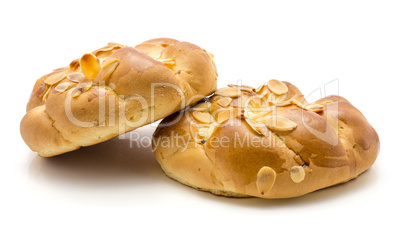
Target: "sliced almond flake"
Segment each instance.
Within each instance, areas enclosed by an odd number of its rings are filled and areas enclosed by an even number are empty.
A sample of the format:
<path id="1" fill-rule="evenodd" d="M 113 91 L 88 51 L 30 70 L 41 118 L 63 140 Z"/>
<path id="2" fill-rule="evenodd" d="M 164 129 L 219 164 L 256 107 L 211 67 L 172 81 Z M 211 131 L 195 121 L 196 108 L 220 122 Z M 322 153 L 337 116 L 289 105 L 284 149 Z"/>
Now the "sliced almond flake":
<path id="1" fill-rule="evenodd" d="M 222 88 L 221 88 L 215 91 L 215 95 L 218 95 L 226 97 L 230 97 L 232 98 L 240 96 L 241 94 L 240 90 L 236 88 L 232 87 L 224 87 Z"/>
<path id="2" fill-rule="evenodd" d="M 286 93 L 282 95 L 278 95 L 280 96 L 273 94 L 275 93 L 271 93 L 271 95 L 270 93 L 267 100 L 270 104 L 271 103 L 274 105 L 280 106 L 280 103 L 284 102 L 286 99 L 287 95 Z"/>
<path id="3" fill-rule="evenodd" d="M 155 51 L 152 51 L 150 52 L 146 54 L 154 59 L 157 59 L 161 57 L 162 52 L 159 50 L 153 50 Z"/>
<path id="4" fill-rule="evenodd" d="M 45 93 L 42 98 L 43 98 L 44 101 L 46 101 L 49 94 L 52 88 L 53 87 L 49 87 Z"/>
<path id="5" fill-rule="evenodd" d="M 270 129 L 276 131 L 290 131 L 294 129 L 298 126 L 297 123 L 294 122 L 287 118 L 282 116 L 275 115 L 273 116 L 265 116 L 257 119 L 257 120 L 255 121 L 264 123 Z"/>
<path id="6" fill-rule="evenodd" d="M 211 53 L 207 51 L 206 52 L 208 56 L 211 60 L 214 58 L 214 55 Z"/>
<path id="7" fill-rule="evenodd" d="M 64 92 L 69 87 L 70 83 L 68 82 L 64 82 L 59 84 L 55 87 L 55 91 L 60 92 Z"/>
<path id="8" fill-rule="evenodd" d="M 113 42 L 109 42 L 108 44 L 109 46 L 113 46 L 114 48 L 117 47 L 121 47 L 119 48 L 125 47 L 125 45 Z"/>
<path id="9" fill-rule="evenodd" d="M 211 103 L 209 102 L 202 102 L 200 103 L 199 103 L 193 107 L 191 108 L 195 111 L 203 112 L 204 111 L 208 111 L 211 106 Z"/>
<path id="10" fill-rule="evenodd" d="M 253 116 L 257 115 L 252 111 L 248 110 L 250 109 L 245 109 L 245 113 L 244 114 L 245 118 L 252 119 L 256 118 Z"/>
<path id="11" fill-rule="evenodd" d="M 256 120 L 267 115 L 271 114 L 275 108 L 274 106 L 269 106 L 271 107 L 268 107 L 262 110 L 258 113 L 249 117 L 251 120 Z"/>
<path id="12" fill-rule="evenodd" d="M 230 118 L 230 116 L 231 110 L 225 110 L 221 112 L 218 115 L 217 119 L 218 123 L 222 123 Z"/>
<path id="13" fill-rule="evenodd" d="M 108 45 L 99 49 L 96 50 L 92 53 L 99 58 L 103 58 L 108 56 L 112 54 L 114 51 L 122 48 L 126 46 L 116 43 L 108 43 Z"/>
<path id="14" fill-rule="evenodd" d="M 311 105 L 307 105 L 306 108 L 308 110 L 310 110 L 314 112 L 319 112 L 323 111 L 323 105 L 319 104 L 309 104 Z"/>
<path id="15" fill-rule="evenodd" d="M 307 102 L 304 97 L 304 95 L 300 94 L 298 94 L 293 96 L 292 95 L 291 100 L 298 100 L 302 102 Z"/>
<path id="16" fill-rule="evenodd" d="M 164 64 L 165 65 L 174 65 L 175 63 L 176 62 L 172 59 L 170 58 L 167 58 L 163 59 L 158 59 L 156 60 Z"/>
<path id="17" fill-rule="evenodd" d="M 48 88 L 48 85 L 44 84 L 46 83 L 42 83 L 35 89 L 34 94 L 35 96 L 39 97 L 43 97 L 43 96 L 46 92 Z"/>
<path id="18" fill-rule="evenodd" d="M 247 98 L 247 101 L 244 106 L 247 111 L 249 112 L 253 112 L 253 114 L 257 113 L 262 110 L 265 106 L 262 102 L 261 99 L 255 96 L 254 96 Z"/>
<path id="19" fill-rule="evenodd" d="M 272 79 L 268 81 L 267 85 L 270 91 L 276 94 L 276 95 L 280 95 L 284 94 L 288 92 L 288 87 L 284 83 L 280 81 L 275 79 Z"/>
<path id="20" fill-rule="evenodd" d="M 222 107 L 226 107 L 229 106 L 230 102 L 231 104 L 232 99 L 229 97 L 225 97 L 220 99 L 216 102 Z"/>
<path id="21" fill-rule="evenodd" d="M 69 69 L 69 67 L 61 67 L 59 68 L 51 70 L 54 72 L 58 72 L 65 71 Z"/>
<path id="22" fill-rule="evenodd" d="M 96 82 L 103 81 L 105 81 L 116 69 L 119 64 L 119 61 L 116 59 L 115 59 L 110 62 L 104 65 L 100 71 L 99 72 L 95 79 Z"/>
<path id="23" fill-rule="evenodd" d="M 136 46 L 135 49 L 137 49 L 147 55 L 151 57 L 156 60 L 157 59 L 161 57 L 162 52 L 164 49 L 161 45 L 157 44 L 145 43 L 143 43 Z"/>
<path id="24" fill-rule="evenodd" d="M 192 112 L 193 117 L 197 120 L 204 123 L 210 123 L 214 121 L 212 115 L 207 112 L 201 112 L 196 111 Z"/>
<path id="25" fill-rule="evenodd" d="M 228 87 L 234 87 L 241 90 L 242 91 L 246 91 L 251 92 L 253 91 L 253 87 L 245 85 L 237 85 L 229 84 Z"/>
<path id="26" fill-rule="evenodd" d="M 296 183 L 299 183 L 304 180 L 305 176 L 305 171 L 303 167 L 299 166 L 293 166 L 291 169 L 290 174 L 291 172 L 290 176 L 292 180 Z"/>
<path id="27" fill-rule="evenodd" d="M 98 49 L 98 51 L 109 51 L 115 49 L 119 49 L 123 47 L 124 47 L 124 45 L 116 43 L 110 42 L 109 41 L 108 45 L 102 48 Z"/>
<path id="28" fill-rule="evenodd" d="M 78 72 L 74 72 L 69 74 L 68 73 L 67 77 L 70 81 L 74 82 L 78 82 L 77 83 L 81 81 L 85 78 L 84 74 Z"/>
<path id="29" fill-rule="evenodd" d="M 303 109 L 307 109 L 305 108 L 309 105 L 307 101 L 305 100 L 304 95 L 296 95 L 292 97 L 289 101 L 294 104 L 298 106 Z"/>
<path id="30" fill-rule="evenodd" d="M 251 127 L 252 128 L 259 134 L 266 136 L 270 135 L 269 134 L 269 131 L 266 126 L 265 124 L 258 122 L 256 122 L 247 118 L 245 119 L 246 121 Z"/>
<path id="31" fill-rule="evenodd" d="M 97 75 L 101 69 L 101 66 L 99 60 L 94 54 L 88 53 L 82 56 L 80 60 L 81 69 L 83 73 L 88 79 L 93 80 Z"/>
<path id="32" fill-rule="evenodd" d="M 265 83 L 254 90 L 258 93 L 265 87 L 263 86 L 265 86 L 267 85 Z"/>
<path id="33" fill-rule="evenodd" d="M 303 109 L 307 108 L 306 107 L 303 103 L 296 99 L 292 99 L 290 102 L 297 105 L 299 107 Z"/>
<path id="34" fill-rule="evenodd" d="M 80 66 L 79 59 L 77 59 L 73 60 L 69 65 L 69 68 L 74 71 L 78 69 Z"/>
<path id="35" fill-rule="evenodd" d="M 77 86 L 77 89 L 81 89 L 81 91 L 85 91 L 89 90 L 92 86 L 93 82 L 90 80 L 86 78 L 80 82 Z"/>
<path id="36" fill-rule="evenodd" d="M 253 108 L 260 108 L 262 103 L 260 98 L 253 98 L 252 100 L 251 98 L 248 104 Z"/>
<path id="37" fill-rule="evenodd" d="M 266 84 L 263 85 L 256 89 L 257 93 L 258 93 L 260 98 L 262 98 L 268 94 L 270 93 L 270 92 Z"/>
<path id="38" fill-rule="evenodd" d="M 271 167 L 265 166 L 261 168 L 257 174 L 256 183 L 257 188 L 258 192 L 262 195 L 269 193 L 269 192 L 272 188 L 276 180 L 276 173 Z"/>
<path id="39" fill-rule="evenodd" d="M 56 73 L 52 75 L 51 75 L 44 80 L 44 83 L 48 85 L 53 85 L 59 82 L 65 78 L 66 76 L 65 72 L 63 71 L 61 72 Z"/>
<path id="40" fill-rule="evenodd" d="M 277 107 L 281 107 L 291 105 L 292 103 L 288 100 L 287 100 L 277 103 L 276 104 Z"/>
<path id="41" fill-rule="evenodd" d="M 77 89 L 74 89 L 72 93 L 72 97 L 75 98 L 81 95 L 82 93 L 82 91 L 81 90 L 76 88 Z"/>

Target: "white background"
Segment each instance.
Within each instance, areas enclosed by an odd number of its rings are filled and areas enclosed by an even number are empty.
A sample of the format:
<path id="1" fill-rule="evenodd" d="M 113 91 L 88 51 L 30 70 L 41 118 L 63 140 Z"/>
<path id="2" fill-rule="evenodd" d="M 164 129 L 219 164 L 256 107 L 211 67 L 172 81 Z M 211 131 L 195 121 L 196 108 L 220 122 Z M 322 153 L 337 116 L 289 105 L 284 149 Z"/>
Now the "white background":
<path id="1" fill-rule="evenodd" d="M 166 0 L 162 1 L 36 1 L 2 1 L 0 10 L 1 39 L 0 58 L 2 87 L 1 91 L 1 152 L 0 225 L 59 226 L 119 226 L 160 225 L 213 226 L 218 224 L 228 226 L 362 226 L 371 224 L 396 223 L 400 215 L 400 207 L 392 205 L 401 203 L 401 151 L 399 130 L 402 126 L 399 114 L 401 110 L 400 79 L 402 75 L 402 1 L 263 1 L 233 1 L 221 2 L 204 0 L 195 2 Z M 294 199 L 268 200 L 253 198 L 239 199 L 221 197 L 189 188 L 166 177 L 153 157 L 150 147 L 144 143 L 140 148 L 128 140 L 113 140 L 53 158 L 40 158 L 26 146 L 19 135 L 19 123 L 25 112 L 25 106 L 36 79 L 55 68 L 66 66 L 70 61 L 111 41 L 134 46 L 150 38 L 169 37 L 194 43 L 214 54 L 219 74 L 218 87 L 241 80 L 243 84 L 257 86 L 271 78 L 290 81 L 313 100 L 321 95 L 316 90 L 335 80 L 339 82 L 339 88 L 330 85 L 327 94 L 339 93 L 361 110 L 378 132 L 381 142 L 381 153 L 375 164 L 356 180 Z M 148 126 L 135 131 L 143 138 L 152 135 L 155 126 Z"/>

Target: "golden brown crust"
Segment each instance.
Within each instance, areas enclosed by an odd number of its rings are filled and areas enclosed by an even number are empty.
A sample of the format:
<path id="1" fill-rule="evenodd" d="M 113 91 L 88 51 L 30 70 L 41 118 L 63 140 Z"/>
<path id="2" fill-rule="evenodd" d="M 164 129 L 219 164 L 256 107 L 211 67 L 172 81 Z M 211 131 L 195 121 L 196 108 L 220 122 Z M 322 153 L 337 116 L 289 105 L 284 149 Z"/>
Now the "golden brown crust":
<path id="1" fill-rule="evenodd" d="M 82 57 L 71 62 L 68 67 L 58 69 L 38 79 L 34 86 L 30 99 L 27 105 L 27 112 L 21 123 L 21 136 L 32 150 L 37 151 L 39 155 L 47 157 L 67 152 L 81 147 L 98 143 L 162 118 L 179 110 L 187 105 L 194 103 L 213 92 L 216 88 L 216 69 L 210 54 L 196 45 L 167 38 L 161 38 L 146 41 L 135 48 L 114 43 L 110 43 L 106 46 L 87 54 Z"/>
<path id="2" fill-rule="evenodd" d="M 279 82 L 275 80 L 256 89 L 245 86 L 241 87 L 232 85 L 216 90 L 215 95 L 185 111 L 177 113 L 164 119 L 154 134 L 153 146 L 155 156 L 167 175 L 187 185 L 216 194 L 230 196 L 252 196 L 264 198 L 283 198 L 299 196 L 323 188 L 345 182 L 356 177 L 374 163 L 379 151 L 379 139 L 377 134 L 361 113 L 344 98 L 337 96 L 330 96 L 308 105 L 300 91 L 293 85 L 287 82 Z"/>

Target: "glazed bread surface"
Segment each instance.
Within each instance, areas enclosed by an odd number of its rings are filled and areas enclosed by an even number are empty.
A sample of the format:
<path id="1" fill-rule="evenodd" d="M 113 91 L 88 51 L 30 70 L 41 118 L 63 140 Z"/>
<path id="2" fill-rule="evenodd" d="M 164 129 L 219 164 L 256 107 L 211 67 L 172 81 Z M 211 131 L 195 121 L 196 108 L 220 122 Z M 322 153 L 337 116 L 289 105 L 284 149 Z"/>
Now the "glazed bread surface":
<path id="1" fill-rule="evenodd" d="M 190 104 L 195 102 L 212 93 L 216 88 L 217 73 L 212 54 L 193 44 L 166 38 L 160 38 L 146 41 L 134 47 L 112 43 L 72 61 L 69 66 L 57 69 L 37 80 L 26 108 L 27 112 L 21 121 L 20 128 L 22 137 L 26 143 L 33 151 L 37 151 L 40 156 L 49 157 L 101 142 L 167 116 Z"/>
<path id="2" fill-rule="evenodd" d="M 213 96 L 202 100 L 191 108 L 168 117 L 161 122 L 154 134 L 153 143 L 154 154 L 166 174 L 177 181 L 192 187 L 220 195 L 240 197 L 251 196 L 266 198 L 284 198 L 300 196 L 316 190 L 349 181 L 368 169 L 374 162 L 379 152 L 379 139 L 376 132 L 360 111 L 345 99 L 339 96 L 329 96 L 309 104 L 297 87 L 289 83 L 273 79 L 256 89 L 248 86 L 231 85 L 217 90 Z"/>

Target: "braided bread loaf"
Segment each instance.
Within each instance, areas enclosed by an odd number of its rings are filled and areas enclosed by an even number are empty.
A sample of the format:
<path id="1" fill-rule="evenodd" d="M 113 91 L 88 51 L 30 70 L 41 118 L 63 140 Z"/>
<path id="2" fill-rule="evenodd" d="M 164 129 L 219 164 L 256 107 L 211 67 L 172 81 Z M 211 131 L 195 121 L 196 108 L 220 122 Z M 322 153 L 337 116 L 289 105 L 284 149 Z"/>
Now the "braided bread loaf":
<path id="1" fill-rule="evenodd" d="M 216 88 L 217 73 L 211 54 L 193 44 L 165 38 L 148 40 L 134 48 L 114 43 L 110 43 L 104 47 L 84 55 L 79 59 L 72 61 L 68 67 L 57 69 L 37 80 L 27 106 L 27 112 L 20 124 L 20 129 L 22 137 L 26 143 L 33 151 L 37 151 L 40 156 L 49 157 L 101 142 L 167 116 L 190 104 L 195 102 L 212 93 Z"/>
<path id="2" fill-rule="evenodd" d="M 188 110 L 176 113 L 164 119 L 160 124 L 154 134 L 153 143 L 154 154 L 166 174 L 182 183 L 201 190 L 209 191 L 215 194 L 235 197 L 252 196 L 264 198 L 283 198 L 299 196 L 323 188 L 349 181 L 368 169 L 375 161 L 379 151 L 379 139 L 376 132 L 361 113 L 344 98 L 337 96 L 326 97 L 311 104 L 307 103 L 300 91 L 291 83 L 272 80 L 256 89 L 248 86 L 229 85 L 216 91 L 214 96 L 203 100 Z"/>

